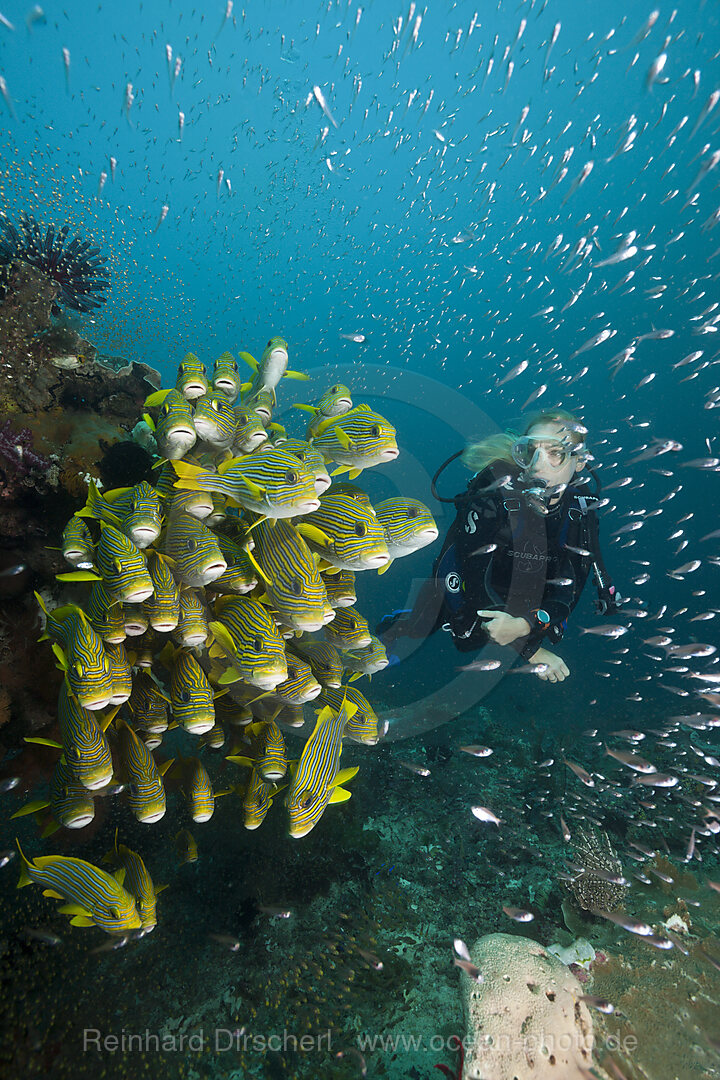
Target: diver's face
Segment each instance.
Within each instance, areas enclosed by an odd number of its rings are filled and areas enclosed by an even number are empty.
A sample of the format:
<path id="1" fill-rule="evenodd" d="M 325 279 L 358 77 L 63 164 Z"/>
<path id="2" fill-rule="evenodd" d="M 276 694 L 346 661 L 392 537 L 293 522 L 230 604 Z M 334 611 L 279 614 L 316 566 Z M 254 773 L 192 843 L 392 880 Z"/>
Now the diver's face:
<path id="1" fill-rule="evenodd" d="M 545 422 L 532 427 L 528 434 L 532 438 L 537 438 L 537 452 L 532 465 L 528 471 L 530 477 L 544 480 L 547 486 L 568 485 L 576 473 L 583 469 L 585 463 L 567 452 L 568 433 L 561 423 Z"/>

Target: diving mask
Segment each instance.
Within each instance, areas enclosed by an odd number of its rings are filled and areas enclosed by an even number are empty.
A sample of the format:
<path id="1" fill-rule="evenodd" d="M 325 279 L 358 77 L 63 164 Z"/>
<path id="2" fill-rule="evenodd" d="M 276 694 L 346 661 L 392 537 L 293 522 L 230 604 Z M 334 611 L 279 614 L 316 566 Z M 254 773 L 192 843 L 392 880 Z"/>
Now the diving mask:
<path id="1" fill-rule="evenodd" d="M 572 442 L 566 438 L 535 436 L 523 436 L 516 441 L 512 448 L 512 457 L 516 464 L 527 473 L 534 468 L 542 456 L 546 464 L 555 469 L 560 469 L 566 462 L 571 455 L 576 455 L 581 446 L 573 446 Z"/>

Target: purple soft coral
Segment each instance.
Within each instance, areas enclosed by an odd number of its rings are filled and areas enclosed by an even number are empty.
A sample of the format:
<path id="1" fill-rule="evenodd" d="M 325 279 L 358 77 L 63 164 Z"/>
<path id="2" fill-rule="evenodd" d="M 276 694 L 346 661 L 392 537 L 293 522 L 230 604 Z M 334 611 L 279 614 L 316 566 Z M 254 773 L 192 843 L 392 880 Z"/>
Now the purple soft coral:
<path id="1" fill-rule="evenodd" d="M 50 466 L 48 459 L 37 453 L 33 448 L 33 434 L 28 428 L 23 428 L 18 431 L 14 430 L 9 420 L 0 426 L 0 463 L 5 474 L 4 483 L 6 494 L 14 488 L 17 483 L 33 472 L 45 472 Z"/>

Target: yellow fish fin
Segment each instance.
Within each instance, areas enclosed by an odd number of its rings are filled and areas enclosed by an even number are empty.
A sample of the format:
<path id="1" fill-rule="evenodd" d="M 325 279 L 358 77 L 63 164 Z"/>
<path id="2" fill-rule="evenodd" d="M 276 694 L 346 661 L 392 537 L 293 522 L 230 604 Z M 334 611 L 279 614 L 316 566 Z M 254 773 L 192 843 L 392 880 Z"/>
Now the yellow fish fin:
<path id="1" fill-rule="evenodd" d="M 208 628 L 213 634 L 217 642 L 228 652 L 234 655 L 235 649 L 235 645 L 231 636 L 226 627 L 220 621 L 211 621 Z"/>
<path id="2" fill-rule="evenodd" d="M 228 687 L 239 681 L 241 681 L 243 677 L 240 671 L 236 667 L 231 666 L 220 675 L 218 679 L 218 684 L 223 687 Z"/>
<path id="3" fill-rule="evenodd" d="M 113 502 L 132 491 L 133 487 L 119 487 L 106 492 L 104 492 L 102 496 L 106 502 Z"/>
<path id="4" fill-rule="evenodd" d="M 316 438 L 324 433 L 338 421 L 340 417 L 336 415 L 328 416 L 316 425 L 313 432 L 313 437 Z M 319 413 L 319 409 L 315 411 Z"/>
<path id="5" fill-rule="evenodd" d="M 218 475 L 223 475 L 231 468 L 240 463 L 244 460 L 244 456 L 233 456 L 231 455 L 220 463 L 217 468 Z"/>
<path id="6" fill-rule="evenodd" d="M 104 734 L 107 731 L 121 707 L 121 703 L 110 709 L 107 715 L 102 717 L 99 723 Z"/>
<path id="7" fill-rule="evenodd" d="M 284 377 L 291 379 L 304 381 L 308 381 L 310 377 L 305 373 L 289 369 L 287 369 L 284 374 Z"/>
<path id="8" fill-rule="evenodd" d="M 95 920 L 89 916 L 81 915 L 75 915 L 70 921 L 71 925 L 88 927 L 96 925 Z"/>
<path id="9" fill-rule="evenodd" d="M 49 746 L 58 749 L 62 749 L 62 745 L 60 742 L 46 738 L 40 737 L 25 737 L 23 741 L 35 744 Z"/>
<path id="10" fill-rule="evenodd" d="M 334 434 L 339 444 L 346 450 L 351 448 L 354 444 L 346 433 L 341 427 L 337 426 L 334 432 Z"/>
<path id="11" fill-rule="evenodd" d="M 43 895 L 50 898 L 58 899 L 62 900 L 66 898 L 60 893 L 55 890 L 51 889 L 43 890 Z"/>
<path id="12" fill-rule="evenodd" d="M 352 475 L 352 470 L 351 466 L 345 465 L 340 466 L 331 473 L 331 477 L 347 472 Z"/>
<path id="13" fill-rule="evenodd" d="M 271 578 L 265 573 L 257 561 L 252 551 L 248 548 L 246 551 L 246 555 L 254 568 L 266 584 L 272 586 L 273 583 Z"/>
<path id="14" fill-rule="evenodd" d="M 254 760 L 246 756 L 231 755 L 226 757 L 226 759 L 240 765 L 251 767 L 255 764 Z"/>
<path id="15" fill-rule="evenodd" d="M 301 523 L 295 526 L 295 531 L 300 534 L 303 538 L 311 540 L 325 547 L 331 546 L 332 542 L 331 538 L 326 533 L 315 526 L 307 523 Z"/>
<path id="16" fill-rule="evenodd" d="M 161 389 L 154 392 L 147 397 L 144 403 L 145 407 L 155 407 L 163 404 L 166 398 L 171 391 L 171 387 L 167 389 Z"/>
<path id="17" fill-rule="evenodd" d="M 361 672 L 354 672 L 348 680 L 348 684 L 354 682 L 363 677 L 365 673 Z"/>
<path id="18" fill-rule="evenodd" d="M 341 803 L 351 799 L 351 793 L 342 787 L 333 787 L 332 792 L 328 801 L 331 804 Z"/>
<path id="19" fill-rule="evenodd" d="M 154 421 L 151 416 L 147 413 L 142 413 L 142 419 L 148 426 L 153 433 L 156 431 L 156 426 Z"/>
<path id="20" fill-rule="evenodd" d="M 394 560 L 390 558 L 387 563 L 378 568 L 378 575 L 381 575 L 387 572 L 391 565 Z"/>
<path id="21" fill-rule="evenodd" d="M 314 415 L 319 413 L 319 409 L 317 407 L 307 404 L 300 403 L 296 403 L 292 405 L 293 408 L 302 410 L 310 413 Z"/>
<path id="22" fill-rule="evenodd" d="M 121 867 L 114 871 L 112 875 L 118 883 L 118 884 L 122 886 L 125 880 L 126 872 L 125 867 Z"/>
<path id="23" fill-rule="evenodd" d="M 190 479 L 194 480 L 197 476 L 205 471 L 202 467 L 182 460 L 174 460 L 171 463 L 177 475 L 184 479 Z"/>
<path id="24" fill-rule="evenodd" d="M 59 830 L 60 826 L 58 822 L 53 819 L 42 829 L 40 835 L 43 839 L 48 837 L 52 835 Z"/>
<path id="25" fill-rule="evenodd" d="M 50 805 L 48 800 L 37 799 L 28 803 L 10 815 L 11 819 L 29 815 L 46 808 Z"/>
<path id="26" fill-rule="evenodd" d="M 359 468 L 351 468 L 348 474 L 349 479 L 352 480 L 356 479 L 360 475 L 363 470 Z"/>
<path id="27" fill-rule="evenodd" d="M 66 573 L 55 574 L 56 580 L 63 582 L 86 582 L 103 581 L 102 576 L 89 570 L 80 570 Z"/>
<path id="28" fill-rule="evenodd" d="M 350 780 L 359 772 L 359 766 L 354 766 L 339 771 L 334 780 L 332 786 L 342 786 Z"/>
<path id="29" fill-rule="evenodd" d="M 176 759 L 172 758 L 157 766 L 158 771 L 161 776 L 164 776 L 166 772 L 170 769 Z"/>
<path id="30" fill-rule="evenodd" d="M 65 654 L 62 649 L 57 643 L 53 643 L 52 647 L 52 651 L 58 661 L 61 670 L 67 671 L 69 666 Z"/>
<path id="31" fill-rule="evenodd" d="M 252 355 L 245 351 L 240 351 L 238 355 L 247 365 L 253 369 L 256 373 L 258 369 L 258 363 Z"/>

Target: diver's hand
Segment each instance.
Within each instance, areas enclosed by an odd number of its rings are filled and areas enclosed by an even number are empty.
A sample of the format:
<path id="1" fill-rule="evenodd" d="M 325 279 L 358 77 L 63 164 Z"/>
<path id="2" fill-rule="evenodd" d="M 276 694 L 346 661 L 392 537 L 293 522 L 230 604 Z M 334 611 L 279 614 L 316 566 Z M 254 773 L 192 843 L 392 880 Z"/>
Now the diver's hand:
<path id="1" fill-rule="evenodd" d="M 538 673 L 539 678 L 547 681 L 556 682 L 561 682 L 570 674 L 569 669 L 561 657 L 545 648 L 539 648 L 529 661 L 532 664 L 540 664 L 547 665 L 546 669 Z"/>
<path id="2" fill-rule="evenodd" d="M 498 644 L 503 646 L 511 643 L 517 639 L 525 636 L 532 630 L 529 624 L 523 617 L 514 617 L 503 611 L 481 610 L 477 614 L 487 620 L 484 625 L 490 638 Z"/>

